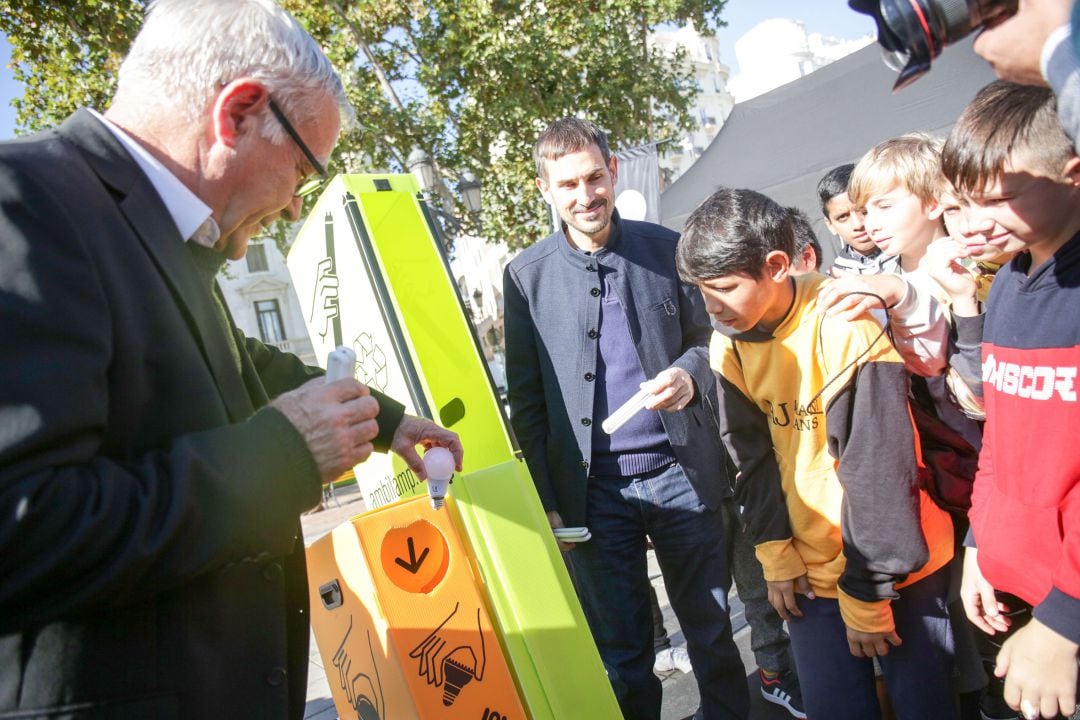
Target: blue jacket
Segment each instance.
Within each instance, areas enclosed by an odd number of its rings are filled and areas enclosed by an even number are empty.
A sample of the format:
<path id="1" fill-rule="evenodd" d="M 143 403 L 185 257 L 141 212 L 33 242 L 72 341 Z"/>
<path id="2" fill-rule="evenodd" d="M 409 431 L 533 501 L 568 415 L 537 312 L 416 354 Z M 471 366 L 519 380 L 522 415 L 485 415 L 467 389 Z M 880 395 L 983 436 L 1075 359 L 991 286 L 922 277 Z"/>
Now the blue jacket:
<path id="1" fill-rule="evenodd" d="M 620 219 L 615 212 L 613 233 L 606 249 L 592 257 L 574 253 L 562 230 L 519 253 L 504 271 L 504 295 L 508 396 L 511 408 L 511 423 L 546 511 L 558 510 L 567 526 L 586 525 L 586 491 L 592 436 L 593 411 L 598 340 L 597 325 L 601 303 L 597 263 L 602 263 L 624 309 L 635 348 L 647 379 L 673 365 L 685 369 L 696 382 L 695 398 L 683 411 L 659 413 L 676 456 L 701 500 L 712 509 L 731 494 L 730 478 L 716 423 L 715 380 L 707 358 L 711 330 L 700 292 L 679 280 L 674 264 L 678 234 L 659 225 Z"/>

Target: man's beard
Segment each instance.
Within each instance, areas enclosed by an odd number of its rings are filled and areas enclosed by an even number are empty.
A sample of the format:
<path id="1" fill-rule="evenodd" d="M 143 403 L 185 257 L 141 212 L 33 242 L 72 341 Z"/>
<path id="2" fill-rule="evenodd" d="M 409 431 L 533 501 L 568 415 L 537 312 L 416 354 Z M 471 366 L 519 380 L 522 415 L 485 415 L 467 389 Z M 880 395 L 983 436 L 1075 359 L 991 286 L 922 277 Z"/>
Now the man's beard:
<path id="1" fill-rule="evenodd" d="M 597 200 L 588 209 L 578 205 L 569 211 L 560 212 L 561 219 L 569 226 L 586 235 L 592 236 L 604 230 L 609 224 L 611 220 L 611 213 L 607 209 L 607 200 Z M 576 211 L 604 208 L 604 211 L 596 219 L 588 221 L 581 220 Z"/>

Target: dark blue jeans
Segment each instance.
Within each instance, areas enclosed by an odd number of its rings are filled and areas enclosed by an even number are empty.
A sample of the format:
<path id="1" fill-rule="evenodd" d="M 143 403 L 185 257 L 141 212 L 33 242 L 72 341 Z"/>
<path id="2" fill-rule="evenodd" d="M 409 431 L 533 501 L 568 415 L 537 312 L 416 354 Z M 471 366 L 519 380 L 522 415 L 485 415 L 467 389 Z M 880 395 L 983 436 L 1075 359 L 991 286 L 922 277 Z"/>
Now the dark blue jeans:
<path id="1" fill-rule="evenodd" d="M 595 476 L 589 478 L 587 523 L 593 538 L 568 553 L 568 561 L 589 625 L 623 713 L 628 720 L 657 720 L 661 711 L 661 683 L 652 670 L 654 655 L 646 555 L 646 534 L 652 540 L 670 601 L 684 635 L 701 696 L 700 716 L 705 720 L 748 717 L 749 703 L 746 679 L 729 620 L 727 596 L 730 584 L 722 516 L 702 504 L 680 466 L 674 465 L 640 477 Z"/>
<path id="2" fill-rule="evenodd" d="M 952 669 L 953 638 L 946 607 L 949 574 L 947 566 L 929 576 L 898 591 L 901 597 L 891 602 L 896 630 L 902 642 L 897 648 L 890 646 L 886 656 L 879 658 L 891 702 L 899 720 L 952 720 L 955 716 L 950 681 Z M 789 620 L 788 629 L 806 711 L 809 717 L 833 720 L 873 720 L 880 718 L 872 659 L 854 657 L 850 652 L 837 600 L 828 598 L 809 599 L 797 594 L 798 606 L 804 617 Z"/>
<path id="3" fill-rule="evenodd" d="M 788 634 L 784 627 L 784 622 L 769 602 L 766 582 L 763 573 L 763 569 L 755 554 L 753 542 L 743 526 L 735 501 L 725 501 L 722 507 L 730 560 L 730 568 L 739 598 L 742 602 L 746 619 L 750 629 L 751 648 L 758 667 L 773 672 L 784 672 L 794 669 Z"/>

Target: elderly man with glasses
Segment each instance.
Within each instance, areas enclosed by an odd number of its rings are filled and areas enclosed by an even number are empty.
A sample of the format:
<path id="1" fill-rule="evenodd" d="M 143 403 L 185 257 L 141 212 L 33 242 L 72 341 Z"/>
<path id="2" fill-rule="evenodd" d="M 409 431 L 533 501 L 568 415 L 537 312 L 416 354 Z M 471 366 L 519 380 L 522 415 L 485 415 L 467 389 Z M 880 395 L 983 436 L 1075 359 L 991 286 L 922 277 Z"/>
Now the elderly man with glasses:
<path id="1" fill-rule="evenodd" d="M 456 434 L 404 413 L 402 405 L 351 379 L 325 383 L 321 371 L 235 331 L 213 280 L 224 259 L 243 257 L 249 238 L 279 217 L 297 220 L 303 196 L 322 181 L 342 123 L 352 118 L 340 79 L 311 37 L 271 0 L 156 0 L 120 71 L 117 93 L 105 115 L 81 109 L 58 128 L 0 146 L 0 412 L 0 716 L 94 718 L 301 718 L 304 712 L 309 635 L 306 580 L 299 514 L 319 502 L 321 485 L 379 450 L 395 450 L 424 478 L 417 445 L 447 445 L 461 464 L 461 447 Z"/>

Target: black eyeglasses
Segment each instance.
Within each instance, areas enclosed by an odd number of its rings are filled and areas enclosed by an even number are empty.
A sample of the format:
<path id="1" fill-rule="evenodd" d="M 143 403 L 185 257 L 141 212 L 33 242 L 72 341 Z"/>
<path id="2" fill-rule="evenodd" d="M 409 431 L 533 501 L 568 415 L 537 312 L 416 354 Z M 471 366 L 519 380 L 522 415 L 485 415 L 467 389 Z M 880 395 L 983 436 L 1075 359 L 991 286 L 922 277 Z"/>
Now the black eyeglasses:
<path id="1" fill-rule="evenodd" d="M 297 131 L 284 115 L 282 111 L 272 98 L 269 98 L 269 109 L 301 151 L 315 170 L 316 175 L 302 182 L 293 193 L 294 197 L 304 197 L 318 191 L 330 177 L 326 170 L 319 162 L 301 138 Z"/>

